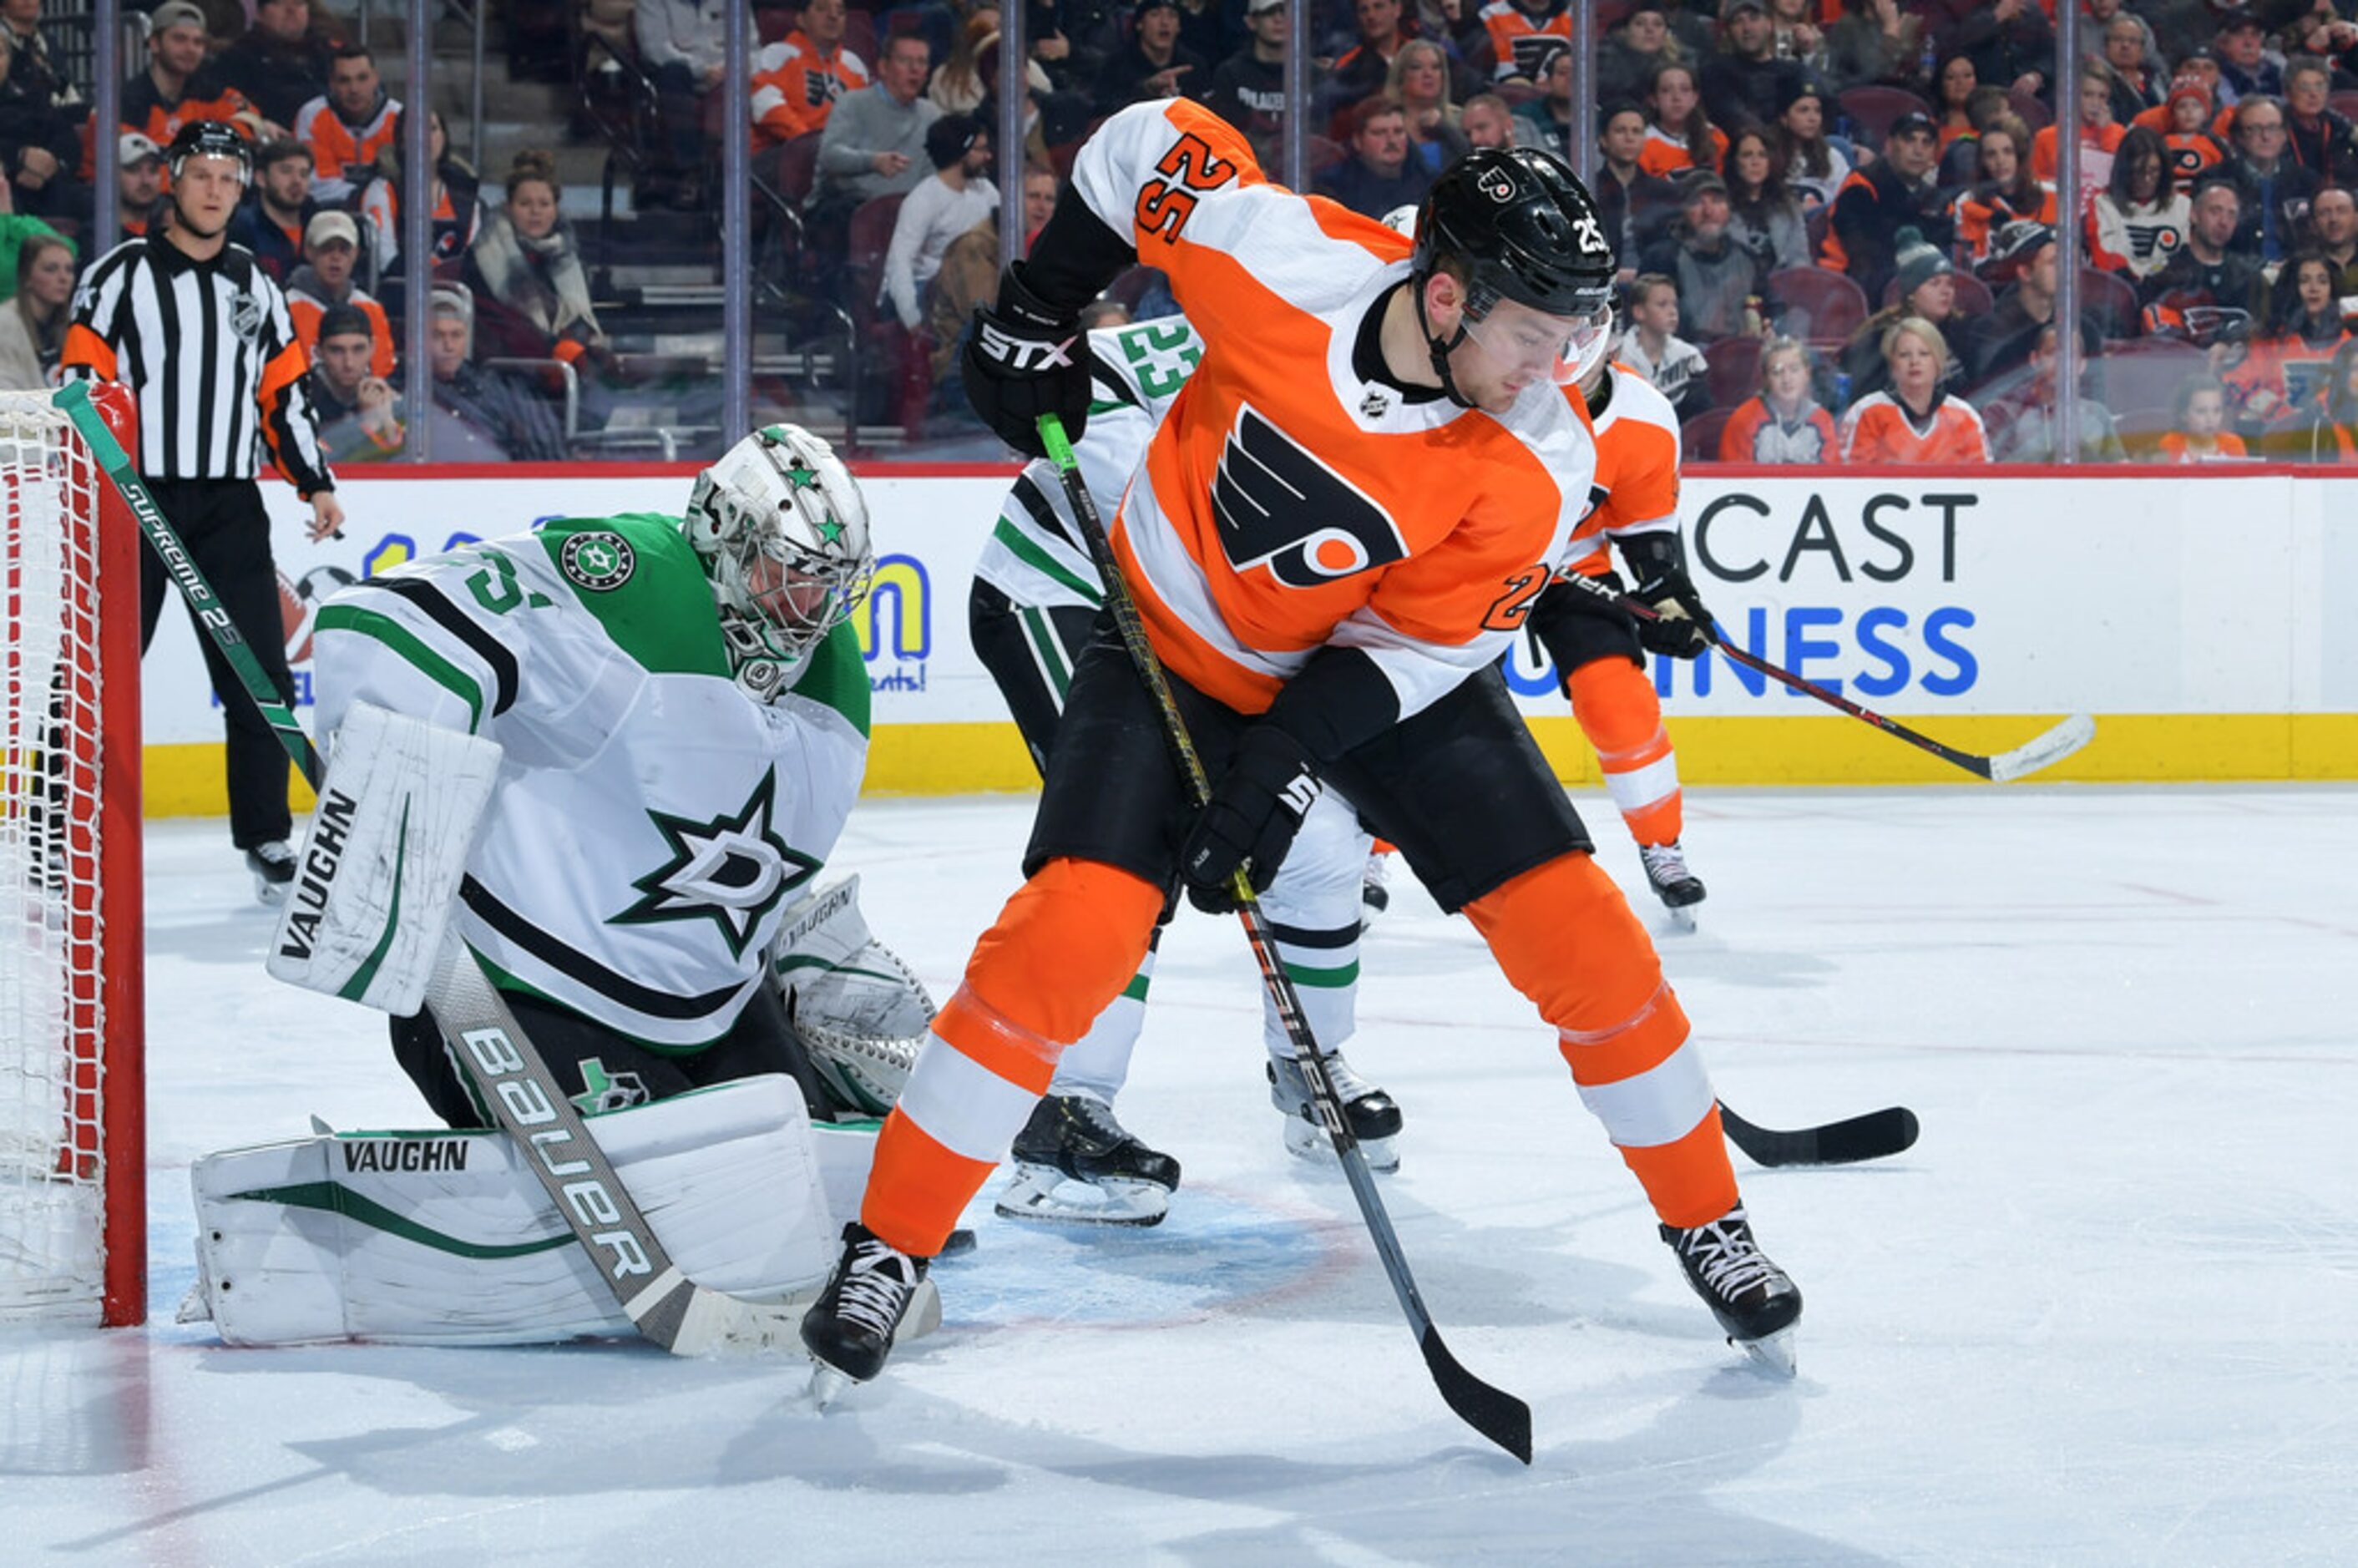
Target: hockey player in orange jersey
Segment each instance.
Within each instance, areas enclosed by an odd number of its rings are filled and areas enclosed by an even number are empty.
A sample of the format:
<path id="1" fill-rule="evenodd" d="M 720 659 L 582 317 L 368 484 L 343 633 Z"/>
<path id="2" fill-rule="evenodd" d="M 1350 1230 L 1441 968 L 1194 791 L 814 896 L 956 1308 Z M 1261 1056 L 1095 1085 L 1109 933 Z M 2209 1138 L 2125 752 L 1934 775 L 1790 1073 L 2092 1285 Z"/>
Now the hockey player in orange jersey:
<path id="1" fill-rule="evenodd" d="M 1598 449 L 1594 509 L 1576 530 L 1569 557 L 1529 618 L 1531 630 L 1552 660 L 1577 721 L 1598 758 L 1608 791 L 1638 846 L 1651 888 L 1679 923 L 1690 930 L 1706 890 L 1686 864 L 1682 845 L 1682 803 L 1676 762 L 1644 655 L 1650 651 L 1690 659 L 1707 652 L 1709 618 L 1686 571 L 1678 520 L 1680 446 L 1678 418 L 1669 401 L 1643 378 L 1618 363 L 1601 366 L 1582 383 Z M 1617 594 L 1626 586 L 1614 569 L 1607 544 L 1618 550 L 1636 584 L 1636 597 L 1656 611 L 1657 619 L 1642 622 L 1565 577 L 1584 577 Z"/>
<path id="2" fill-rule="evenodd" d="M 1400 852 L 1444 909 L 1465 911 L 1509 978 L 1550 1023 L 1579 1091 L 1639 1182 L 1686 1275 L 1732 1339 L 1787 1369 L 1801 1293 L 1757 1247 L 1736 1190 L 1709 1079 L 1644 929 L 1592 856 L 1589 838 L 1514 708 L 1498 666 L 1587 510 L 1595 451 L 1582 405 L 1563 391 L 1604 355 L 1614 256 L 1586 190 L 1557 160 L 1533 150 L 1475 152 L 1444 172 L 1427 195 L 1414 245 L 1372 221 L 1267 182 L 1240 135 L 1198 104 L 1157 101 L 1113 115 L 1080 151 L 1070 191 L 972 332 L 965 364 L 970 399 L 1001 438 L 1038 456 L 1037 416 L 1054 412 L 1077 435 L 1091 395 L 1079 310 L 1116 275 L 1139 262 L 1160 267 L 1208 347 L 1157 434 L 1113 527 L 1113 548 L 1214 786 L 1203 811 L 1190 812 L 1152 702 L 1107 619 L 1074 670 L 1018 892 L 981 938 L 881 1135 L 860 1215 L 801 1332 L 827 1382 L 874 1377 L 928 1264 L 1048 1085 L 1059 1055 L 1134 975 L 1174 882 L 1201 908 L 1232 908 L 1236 875 L 1265 887 L 1316 795 L 1331 784 Z"/>

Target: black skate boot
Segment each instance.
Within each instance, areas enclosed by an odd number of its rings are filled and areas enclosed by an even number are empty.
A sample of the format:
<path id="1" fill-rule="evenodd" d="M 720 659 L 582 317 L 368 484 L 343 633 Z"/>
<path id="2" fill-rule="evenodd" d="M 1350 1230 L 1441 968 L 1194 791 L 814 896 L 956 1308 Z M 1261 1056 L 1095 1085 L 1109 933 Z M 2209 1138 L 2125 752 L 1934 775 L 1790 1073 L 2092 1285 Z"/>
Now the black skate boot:
<path id="1" fill-rule="evenodd" d="M 1400 1158 L 1396 1141 L 1404 1119 L 1392 1097 L 1358 1076 L 1338 1051 L 1321 1056 L 1369 1168 L 1389 1173 L 1398 1168 Z M 1271 1058 L 1267 1067 L 1272 1104 L 1286 1116 L 1284 1141 L 1289 1152 L 1306 1159 L 1332 1158 L 1333 1143 L 1312 1102 L 1308 1083 L 1297 1059 Z"/>
<path id="2" fill-rule="evenodd" d="M 1373 925 L 1376 918 L 1389 909 L 1390 895 L 1387 884 L 1390 855 L 1382 851 L 1370 851 L 1363 871 L 1361 925 L 1363 929 Z"/>
<path id="3" fill-rule="evenodd" d="M 882 1369 L 893 1346 L 896 1332 L 925 1285 L 929 1260 L 897 1251 L 855 1221 L 842 1230 L 843 1252 L 820 1295 L 801 1319 L 800 1336 L 817 1365 L 812 1387 L 814 1400 L 824 1407 L 850 1382 L 870 1380 Z"/>
<path id="4" fill-rule="evenodd" d="M 994 1204 L 1001 1217 L 1059 1223 L 1152 1226 L 1165 1217 L 1171 1192 L 1180 1184 L 1180 1165 L 1174 1158 L 1147 1146 L 1121 1126 L 1109 1105 L 1090 1094 L 1044 1097 L 1011 1145 L 1018 1175 Z"/>
<path id="5" fill-rule="evenodd" d="M 1789 1277 L 1761 1252 L 1750 1231 L 1745 1209 L 1740 1203 L 1717 1220 L 1691 1229 L 1660 1225 L 1660 1235 L 1676 1251 L 1693 1288 L 1704 1299 L 1732 1343 L 1764 1366 L 1790 1377 L 1796 1371 L 1791 1334 L 1802 1309 L 1802 1295 Z"/>
<path id="6" fill-rule="evenodd" d="M 1639 847 L 1641 858 L 1651 886 L 1678 925 L 1692 931 L 1696 925 L 1693 907 L 1705 900 L 1707 891 L 1686 864 L 1680 843 L 1675 839 L 1666 845 Z"/>
<path id="7" fill-rule="evenodd" d="M 264 904 L 276 905 L 284 902 L 296 873 L 296 857 L 288 844 L 282 840 L 255 846 L 244 851 L 245 863 L 254 879 L 257 900 Z"/>

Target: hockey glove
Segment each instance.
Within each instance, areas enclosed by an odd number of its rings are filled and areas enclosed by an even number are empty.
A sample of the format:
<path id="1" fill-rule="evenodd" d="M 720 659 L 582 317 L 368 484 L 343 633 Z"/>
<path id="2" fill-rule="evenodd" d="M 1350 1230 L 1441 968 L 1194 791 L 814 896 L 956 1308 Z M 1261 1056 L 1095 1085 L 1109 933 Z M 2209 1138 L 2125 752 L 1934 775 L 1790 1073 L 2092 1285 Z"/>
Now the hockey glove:
<path id="1" fill-rule="evenodd" d="M 1705 654 L 1713 643 L 1712 618 L 1685 571 L 1672 567 L 1650 579 L 1638 589 L 1633 597 L 1654 611 L 1654 618 L 1639 618 L 1638 633 L 1641 644 L 1650 652 L 1690 660 Z"/>
<path id="2" fill-rule="evenodd" d="M 1234 874 L 1243 868 L 1255 896 L 1264 892 L 1274 879 L 1301 825 L 1323 789 L 1302 746 L 1283 730 L 1264 723 L 1245 731 L 1230 766 L 1218 781 L 1181 849 L 1181 873 L 1190 903 L 1206 913 L 1230 913 L 1240 907 Z"/>
<path id="3" fill-rule="evenodd" d="M 1046 456 L 1036 424 L 1042 414 L 1058 415 L 1069 441 L 1081 440 L 1092 398 L 1093 358 L 1076 312 L 1062 310 L 1037 298 L 1022 281 L 1017 265 L 1003 272 L 996 306 L 978 308 L 964 354 L 964 382 L 969 403 L 979 416 L 1007 444 L 1030 456 Z"/>

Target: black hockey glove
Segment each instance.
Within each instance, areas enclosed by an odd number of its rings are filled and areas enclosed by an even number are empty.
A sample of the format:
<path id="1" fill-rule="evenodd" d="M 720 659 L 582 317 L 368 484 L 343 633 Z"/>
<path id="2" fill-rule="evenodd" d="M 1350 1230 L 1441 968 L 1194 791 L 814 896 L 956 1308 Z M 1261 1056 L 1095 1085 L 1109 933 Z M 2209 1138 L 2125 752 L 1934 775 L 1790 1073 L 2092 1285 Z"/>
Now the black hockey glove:
<path id="1" fill-rule="evenodd" d="M 1093 359 L 1076 311 L 1063 311 L 1037 298 L 1021 279 L 1018 264 L 1002 274 L 996 307 L 978 308 L 964 355 L 965 388 L 972 408 L 1005 443 L 1030 456 L 1046 456 L 1036 424 L 1043 414 L 1058 415 L 1068 439 L 1077 444 L 1084 432 L 1092 398 Z"/>
<path id="2" fill-rule="evenodd" d="M 1633 597 L 1654 611 L 1654 618 L 1639 617 L 1638 633 L 1642 645 L 1650 652 L 1684 659 L 1698 658 L 1712 646 L 1712 618 L 1684 570 L 1673 567 L 1655 576 L 1638 588 Z"/>
<path id="3" fill-rule="evenodd" d="M 1275 877 L 1302 823 L 1322 790 L 1304 749 L 1286 732 L 1264 722 L 1245 730 L 1231 765 L 1217 782 L 1182 849 L 1181 873 L 1190 903 L 1206 913 L 1230 913 L 1240 907 L 1234 875 L 1242 867 L 1256 896 L 1265 891 Z"/>

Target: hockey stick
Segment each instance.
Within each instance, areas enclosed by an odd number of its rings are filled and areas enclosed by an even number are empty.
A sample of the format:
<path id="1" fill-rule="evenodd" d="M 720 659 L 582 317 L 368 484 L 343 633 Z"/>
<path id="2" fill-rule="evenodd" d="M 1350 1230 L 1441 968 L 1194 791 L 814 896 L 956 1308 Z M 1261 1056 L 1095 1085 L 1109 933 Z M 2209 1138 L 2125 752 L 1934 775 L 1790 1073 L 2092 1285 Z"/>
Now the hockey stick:
<path id="1" fill-rule="evenodd" d="M 1297 1054 L 1316 1110 L 1327 1131 L 1376 1248 L 1439 1392 L 1452 1410 L 1476 1431 L 1529 1465 L 1532 1459 L 1531 1412 L 1526 1402 L 1474 1377 L 1452 1356 L 1422 1300 L 1375 1182 L 1302 1011 L 1296 989 L 1277 957 L 1273 937 L 1243 870 L 1236 877 L 1241 923 L 1286 1033 Z M 1074 452 L 1056 415 L 1043 415 L 1038 421 L 1043 442 L 1056 466 L 1129 654 L 1154 702 L 1191 805 L 1199 809 L 1210 799 L 1210 784 L 1113 552 L 1103 523 L 1079 475 Z"/>
<path id="2" fill-rule="evenodd" d="M 1859 1162 L 1895 1155 L 1914 1146 L 1920 1129 L 1917 1116 L 1905 1107 L 1893 1107 L 1812 1128 L 1785 1130 L 1762 1128 L 1740 1117 L 1722 1101 L 1719 1106 L 1724 1133 L 1747 1158 L 1765 1167 L 1833 1165 Z"/>
<path id="3" fill-rule="evenodd" d="M 2022 745 L 1996 755 L 1982 755 L 1953 748 L 1852 701 L 1824 687 L 1775 665 L 1725 638 L 1714 626 L 1704 629 L 1712 645 L 1730 660 L 1879 729 L 1975 775 L 1994 783 L 2008 783 L 2047 767 L 2085 747 L 2095 736 L 2095 723 L 2090 715 L 2074 715 Z M 1600 580 L 1576 573 L 1558 578 L 1642 621 L 1658 621 L 1662 618 L 1649 606 L 1610 589 Z"/>
<path id="4" fill-rule="evenodd" d="M 545 1062 L 453 931 L 446 935 L 429 983 L 427 1010 L 474 1081 L 499 1125 L 531 1156 L 526 1162 L 627 1314 L 644 1336 L 676 1355 L 695 1355 L 726 1345 L 748 1348 L 795 1343 L 803 1302 L 753 1303 L 700 1287 L 680 1273 Z M 324 788 L 324 771 L 316 747 L 276 692 L 175 531 L 88 400 L 88 389 L 76 382 L 55 397 L 116 487 L 243 687 L 314 791 Z"/>

